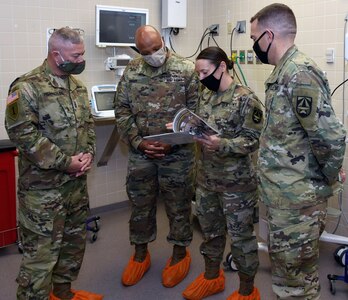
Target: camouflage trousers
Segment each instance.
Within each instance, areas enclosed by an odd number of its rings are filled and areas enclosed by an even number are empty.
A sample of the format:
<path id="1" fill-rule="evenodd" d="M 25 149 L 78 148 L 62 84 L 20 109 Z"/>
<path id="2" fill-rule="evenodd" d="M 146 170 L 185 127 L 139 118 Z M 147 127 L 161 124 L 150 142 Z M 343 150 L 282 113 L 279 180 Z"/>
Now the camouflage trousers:
<path id="1" fill-rule="evenodd" d="M 191 204 L 194 194 L 194 188 L 193 184 L 194 176 L 194 167 L 193 152 L 188 149 L 181 149 L 174 153 L 167 155 L 162 159 L 149 159 L 144 156 L 130 151 L 128 164 L 127 187 L 127 193 L 132 205 L 132 211 L 130 219 L 130 240 L 131 244 L 139 244 L 148 243 L 156 239 L 157 229 L 156 219 L 157 199 L 164 202 L 166 214 L 169 220 L 169 233 L 167 237 L 168 242 L 174 244 L 182 246 L 188 246 L 192 240 L 191 211 Z"/>
<path id="2" fill-rule="evenodd" d="M 18 190 L 18 196 L 19 206 L 18 211 L 20 235 L 23 246 L 23 255 L 19 273 L 16 280 L 18 284 L 17 299 L 24 300 L 47 300 L 53 283 L 66 283 L 71 282 L 77 278 L 83 260 L 86 238 L 86 220 L 88 213 L 88 196 L 86 182 L 86 178 L 78 178 L 54 189 L 42 190 Z"/>
<path id="3" fill-rule="evenodd" d="M 212 261 L 222 262 L 226 241 L 226 229 L 231 239 L 231 249 L 232 259 L 238 268 L 240 277 L 242 274 L 250 278 L 254 278 L 259 265 L 258 252 L 258 246 L 254 230 L 253 220 L 254 208 L 257 202 L 258 196 L 256 191 L 240 193 L 214 192 L 205 189 L 199 185 L 196 190 L 196 211 L 203 235 L 203 241 L 200 247 L 201 253 Z"/>
<path id="4" fill-rule="evenodd" d="M 267 207 L 267 217 L 269 229 L 269 253 L 271 261 L 272 277 L 272 287 L 278 299 L 300 299 L 307 300 L 320 299 L 320 290 L 318 270 L 319 266 L 319 241 L 320 235 L 324 229 L 325 225 L 327 201 L 310 208 L 285 210 Z"/>

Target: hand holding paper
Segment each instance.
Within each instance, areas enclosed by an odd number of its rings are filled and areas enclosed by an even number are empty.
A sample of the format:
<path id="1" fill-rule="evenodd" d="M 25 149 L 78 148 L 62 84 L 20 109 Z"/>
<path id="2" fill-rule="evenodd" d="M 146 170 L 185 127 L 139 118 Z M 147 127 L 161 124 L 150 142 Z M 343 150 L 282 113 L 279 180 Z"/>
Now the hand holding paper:
<path id="1" fill-rule="evenodd" d="M 177 112 L 174 118 L 173 123 L 167 123 L 166 128 L 174 131 L 170 133 L 157 134 L 157 135 L 146 136 L 143 138 L 147 140 L 160 141 L 173 145 L 176 144 L 180 144 L 191 143 L 195 141 L 194 138 L 195 137 L 202 139 L 206 136 L 218 135 L 221 133 L 219 131 L 212 127 L 196 114 L 186 108 L 183 108 Z"/>
<path id="2" fill-rule="evenodd" d="M 219 149 L 220 142 L 221 138 L 216 135 L 210 135 L 203 134 L 203 136 L 201 137 L 194 137 L 194 140 L 198 142 L 204 146 L 208 151 L 215 151 Z"/>

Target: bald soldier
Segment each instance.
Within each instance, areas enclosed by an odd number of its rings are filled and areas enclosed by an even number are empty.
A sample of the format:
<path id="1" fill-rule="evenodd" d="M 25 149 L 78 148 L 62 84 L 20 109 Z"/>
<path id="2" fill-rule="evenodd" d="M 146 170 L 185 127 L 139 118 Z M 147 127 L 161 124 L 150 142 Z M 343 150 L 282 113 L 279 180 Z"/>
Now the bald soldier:
<path id="1" fill-rule="evenodd" d="M 18 207 L 19 228 L 23 247 L 23 256 L 17 281 L 18 285 L 17 299 L 33 300 L 80 299 L 100 300 L 103 296 L 84 291 L 71 289 L 71 282 L 76 280 L 83 260 L 86 238 L 86 221 L 89 210 L 86 173 L 90 169 L 95 153 L 95 141 L 94 124 L 91 115 L 86 87 L 71 74 L 79 74 L 86 68 L 83 56 L 85 52 L 83 38 L 78 31 L 66 27 L 54 31 L 49 40 L 47 58 L 42 65 L 15 80 L 11 85 L 6 107 L 5 126 L 9 137 L 19 150 Z"/>
<path id="2" fill-rule="evenodd" d="M 123 139 L 129 146 L 129 153 L 127 183 L 127 193 L 132 205 L 132 210 L 129 223 L 130 243 L 135 246 L 135 252 L 131 257 L 123 273 L 122 283 L 127 286 L 136 284 L 150 267 L 150 252 L 147 245 L 156 239 L 156 211 L 157 201 L 163 201 L 169 222 L 169 232 L 166 239 L 173 247 L 173 251 L 162 273 L 162 282 L 165 287 L 173 287 L 183 280 L 188 273 L 191 259 L 189 252 L 186 248 L 192 240 L 192 228 L 190 223 L 191 203 L 194 193 L 193 181 L 194 177 L 194 144 L 171 145 L 158 141 L 145 140 L 144 136 L 160 134 L 168 131 L 165 124 L 172 122 L 176 112 L 184 107 L 194 110 L 197 102 L 197 90 L 198 80 L 194 72 L 194 63 L 175 54 L 166 48 L 160 34 L 154 27 L 147 25 L 139 28 L 136 32 L 136 46 L 142 56 L 131 61 L 126 68 L 118 85 L 115 101 L 115 112 L 117 127 Z"/>

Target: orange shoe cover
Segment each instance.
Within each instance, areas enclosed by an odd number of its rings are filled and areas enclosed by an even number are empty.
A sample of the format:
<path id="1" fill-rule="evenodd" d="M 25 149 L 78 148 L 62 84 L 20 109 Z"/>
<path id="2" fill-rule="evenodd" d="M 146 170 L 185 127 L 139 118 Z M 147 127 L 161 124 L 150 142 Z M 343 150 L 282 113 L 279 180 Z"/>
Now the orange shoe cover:
<path id="1" fill-rule="evenodd" d="M 173 287 L 182 281 L 187 275 L 189 271 L 190 267 L 191 259 L 189 251 L 186 250 L 186 255 L 182 260 L 175 264 L 171 266 L 170 265 L 172 258 L 173 257 L 169 258 L 164 269 L 162 273 L 162 284 L 166 287 L 170 288 Z"/>
<path id="2" fill-rule="evenodd" d="M 103 299 L 103 295 L 93 293 L 81 290 L 72 290 L 70 291 L 74 293 L 74 297 L 70 300 L 101 300 Z M 49 300 L 61 300 L 61 299 L 57 297 L 51 292 L 49 298 Z"/>
<path id="3" fill-rule="evenodd" d="M 49 300 L 61 300 L 61 299 L 55 296 L 51 290 L 49 297 Z"/>
<path id="4" fill-rule="evenodd" d="M 250 295 L 244 296 L 245 295 L 240 295 L 238 291 L 234 291 L 227 299 L 228 300 L 260 300 L 260 294 L 257 288 L 255 286 L 253 290 L 253 291 Z"/>
<path id="5" fill-rule="evenodd" d="M 141 262 L 134 261 L 134 255 L 131 257 L 123 273 L 122 278 L 122 282 L 125 286 L 129 286 L 134 285 L 141 280 L 141 279 L 145 273 L 149 268 L 151 264 L 150 256 L 149 252 L 147 252 L 145 260 Z"/>
<path id="6" fill-rule="evenodd" d="M 223 270 L 220 270 L 219 275 L 217 278 L 213 279 L 207 279 L 204 277 L 204 273 L 200 274 L 185 290 L 183 293 L 183 297 L 186 299 L 193 300 L 199 300 L 209 296 L 223 291 L 225 287 L 225 279 Z"/>

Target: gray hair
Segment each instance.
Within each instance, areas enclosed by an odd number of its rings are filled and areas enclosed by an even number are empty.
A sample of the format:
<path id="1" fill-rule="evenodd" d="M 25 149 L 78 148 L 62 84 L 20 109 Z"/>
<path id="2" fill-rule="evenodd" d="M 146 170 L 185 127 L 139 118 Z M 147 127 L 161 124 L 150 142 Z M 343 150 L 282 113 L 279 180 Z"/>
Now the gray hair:
<path id="1" fill-rule="evenodd" d="M 49 52 L 54 51 L 60 48 L 62 43 L 71 42 L 69 43 L 76 44 L 80 44 L 84 42 L 82 34 L 84 30 L 67 27 L 63 27 L 59 29 L 53 29 L 53 32 L 48 42 L 48 50 Z"/>

